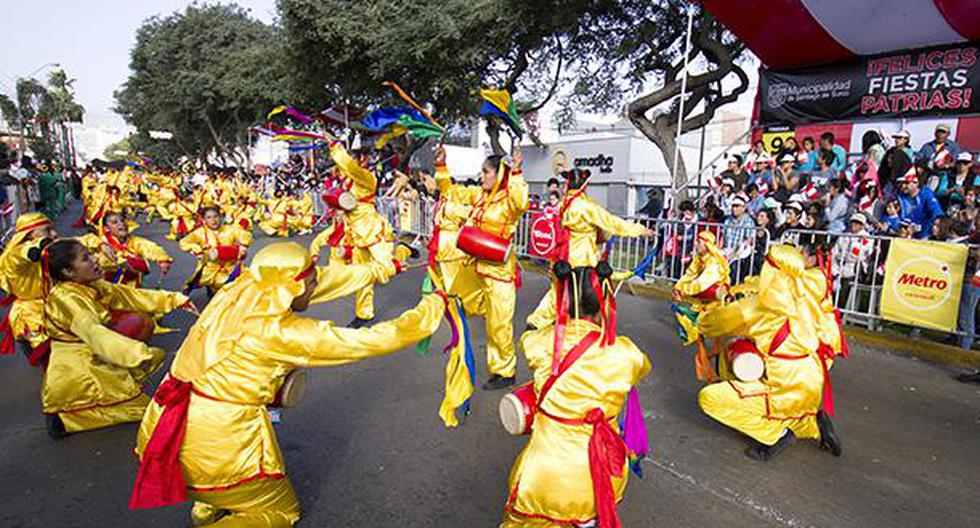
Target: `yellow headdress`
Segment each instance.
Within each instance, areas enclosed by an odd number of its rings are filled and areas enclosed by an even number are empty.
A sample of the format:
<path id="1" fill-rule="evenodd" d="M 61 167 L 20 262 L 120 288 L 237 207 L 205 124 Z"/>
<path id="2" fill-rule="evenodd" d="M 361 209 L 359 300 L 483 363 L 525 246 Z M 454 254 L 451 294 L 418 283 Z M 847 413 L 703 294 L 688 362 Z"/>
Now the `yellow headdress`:
<path id="1" fill-rule="evenodd" d="M 211 301 L 192 328 L 177 354 L 171 373 L 180 380 L 191 382 L 220 361 L 232 350 L 232 343 L 240 338 L 244 330 L 257 320 L 282 316 L 290 311 L 292 301 L 304 292 L 305 285 L 304 278 L 315 271 L 314 262 L 306 248 L 291 242 L 272 243 L 255 254 L 247 271 L 221 290 Z"/>

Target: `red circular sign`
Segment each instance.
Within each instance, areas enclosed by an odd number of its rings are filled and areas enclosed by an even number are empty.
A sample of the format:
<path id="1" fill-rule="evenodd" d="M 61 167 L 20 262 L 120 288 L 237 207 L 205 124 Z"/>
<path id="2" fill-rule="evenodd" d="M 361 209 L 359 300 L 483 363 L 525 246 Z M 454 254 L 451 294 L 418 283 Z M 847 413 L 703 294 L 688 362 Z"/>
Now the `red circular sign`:
<path id="1" fill-rule="evenodd" d="M 540 213 L 532 219 L 530 234 L 530 252 L 534 255 L 546 258 L 550 258 L 555 250 L 557 245 L 557 218 L 553 215 L 544 213 Z"/>

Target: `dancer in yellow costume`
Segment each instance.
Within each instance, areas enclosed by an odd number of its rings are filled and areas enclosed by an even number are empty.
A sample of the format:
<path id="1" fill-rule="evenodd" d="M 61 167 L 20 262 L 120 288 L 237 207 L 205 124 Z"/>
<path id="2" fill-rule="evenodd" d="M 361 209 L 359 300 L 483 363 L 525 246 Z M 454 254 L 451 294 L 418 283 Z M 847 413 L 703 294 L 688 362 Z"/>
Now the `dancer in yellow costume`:
<path id="1" fill-rule="evenodd" d="M 307 234 L 311 231 L 314 222 L 313 203 L 312 197 L 309 193 L 305 193 L 301 196 L 293 199 L 290 210 L 291 214 L 289 219 L 290 227 L 300 235 Z"/>
<path id="2" fill-rule="evenodd" d="M 195 197 L 192 195 L 185 197 L 178 195 L 170 204 L 169 210 L 171 218 L 170 230 L 166 236 L 167 239 L 173 240 L 186 235 L 196 227 L 198 222 L 198 214 L 199 208 Z"/>
<path id="3" fill-rule="evenodd" d="M 604 528 L 620 526 L 615 506 L 624 496 L 628 471 L 628 447 L 621 438 L 617 419 L 632 388 L 652 370 L 647 356 L 628 338 L 602 335 L 608 325 L 590 278 L 592 268 L 569 270 L 565 262 L 556 264 L 556 280 L 563 286 L 567 280 L 575 294 L 578 312 L 569 320 L 560 354 L 554 354 L 554 326 L 549 326 L 522 334 L 520 345 L 532 373 L 537 406 L 530 439 L 510 471 L 508 496 L 502 528 L 590 525 Z M 602 460 L 592 460 L 591 452 L 594 448 Z M 567 356 L 580 354 L 578 359 L 569 360 Z M 566 272 L 558 271 L 563 264 Z"/>
<path id="4" fill-rule="evenodd" d="M 206 287 L 210 295 L 222 288 L 244 259 L 248 248 L 252 242 L 252 235 L 236 225 L 223 225 L 221 214 L 216 207 L 207 207 L 202 211 L 203 223 L 178 242 L 181 250 L 195 255 L 198 259 L 197 267 L 185 287 L 185 292 L 189 292 L 199 287 Z"/>
<path id="5" fill-rule="evenodd" d="M 483 389 L 496 390 L 513 385 L 516 371 L 516 360 L 514 349 L 513 322 L 519 276 L 516 253 L 511 252 L 510 256 L 501 263 L 469 255 L 457 273 L 450 290 L 462 298 L 466 313 L 485 316 L 488 340 L 487 355 L 490 376 Z M 501 156 L 489 156 L 482 166 L 482 186 L 465 186 L 448 181 L 448 170 L 437 175 L 437 184 L 457 203 L 473 207 L 465 225 L 472 226 L 486 234 L 511 241 L 521 218 L 528 206 L 528 188 L 521 171 L 521 156 L 518 148 L 508 163 L 504 163 Z"/>
<path id="6" fill-rule="evenodd" d="M 391 261 L 394 255 L 393 231 L 389 223 L 376 209 L 377 180 L 374 174 L 360 165 L 347 151 L 340 141 L 332 141 L 330 145 L 330 155 L 357 201 L 356 205 L 351 211 L 339 212 L 339 219 L 336 215 L 334 221 L 343 222 L 343 246 L 349 246 L 350 257 L 347 263 L 364 264 L 372 261 L 384 263 Z M 375 318 L 373 285 L 355 293 L 355 318 L 349 326 L 353 328 L 358 328 L 370 324 Z"/>
<path id="7" fill-rule="evenodd" d="M 105 427 L 121 423 L 139 421 L 150 398 L 142 391 L 142 383 L 160 367 L 165 357 L 164 351 L 118 333 L 106 327 L 113 310 L 148 313 L 167 313 L 181 306 L 197 313 L 186 296 L 178 293 L 153 290 L 145 290 L 105 282 L 102 270 L 90 252 L 78 241 L 69 239 L 54 242 L 45 248 L 42 260 L 55 284 L 45 302 L 45 323 L 51 342 L 51 350 L 42 383 L 42 408 L 48 419 L 49 435 L 60 437 L 68 433 Z"/>
<path id="8" fill-rule="evenodd" d="M 439 199 L 435 207 L 433 223 L 433 233 L 428 246 L 428 257 L 430 269 L 437 274 L 445 288 L 451 290 L 456 276 L 465 265 L 468 258 L 467 254 L 456 247 L 459 232 L 468 219 L 472 208 L 467 201 L 471 201 L 467 196 L 470 192 L 466 187 L 455 185 L 446 165 L 446 149 L 440 145 L 435 155 L 436 175 L 436 186 L 439 192 Z"/>
<path id="9" fill-rule="evenodd" d="M 582 267 L 595 267 L 601 258 L 600 234 L 604 239 L 613 236 L 636 238 L 654 236 L 653 231 L 641 224 L 623 219 L 611 214 L 585 194 L 590 176 L 589 170 L 572 169 L 562 172 L 562 176 L 566 181 L 566 190 L 560 206 L 560 227 L 559 242 L 556 257 L 569 263 L 573 268 Z M 550 288 L 535 310 L 527 317 L 527 324 L 532 328 L 540 328 L 554 323 L 556 315 L 556 297 L 554 288 Z"/>
<path id="10" fill-rule="evenodd" d="M 267 199 L 264 203 L 266 211 L 264 220 L 259 223 L 259 227 L 263 232 L 269 236 L 276 236 L 288 238 L 290 234 L 290 228 L 289 221 L 291 213 L 291 204 L 289 199 L 284 193 L 280 191 L 274 197 Z"/>
<path id="11" fill-rule="evenodd" d="M 724 381 L 708 385 L 699 392 L 699 404 L 704 412 L 716 420 L 753 438 L 759 444 L 748 449 L 747 456 L 767 462 L 782 452 L 798 438 L 818 439 L 822 449 L 839 456 L 842 447 L 833 426 L 833 399 L 830 390 L 829 369 L 834 357 L 846 353 L 846 344 L 834 309 L 825 271 L 817 266 L 818 243 L 804 245 L 804 251 L 785 245 L 772 246 L 760 275 L 758 293 L 704 313 L 698 320 L 699 331 L 707 337 L 746 336 L 765 361 L 765 376 L 759 381 Z"/>
<path id="12" fill-rule="evenodd" d="M 93 253 L 105 273 L 105 279 L 111 282 L 141 288 L 143 276 L 149 272 L 149 263 L 153 261 L 160 269 L 161 277 L 166 274 L 172 264 L 173 260 L 165 250 L 157 244 L 147 239 L 130 234 L 125 217 L 120 213 L 111 212 L 103 217 L 103 227 L 100 233 L 91 233 L 79 238 L 80 242 Z"/>
<path id="13" fill-rule="evenodd" d="M 160 507 L 193 498 L 192 516 L 194 524 L 221 527 L 290 527 L 300 518 L 300 508 L 290 483 L 267 409 L 290 371 L 303 367 L 336 366 L 393 352 L 435 333 L 446 305 L 443 295 L 431 295 L 396 319 L 359 330 L 335 327 L 331 322 L 314 320 L 298 315 L 307 308 L 320 286 L 309 251 L 295 243 L 281 242 L 267 246 L 255 255 L 248 270 L 235 282 L 217 294 L 199 318 L 175 357 L 170 373 L 158 390 L 141 424 L 136 451 L 142 462 L 130 501 L 130 508 Z"/>
<path id="14" fill-rule="evenodd" d="M 47 348 L 42 346 L 47 340 L 44 322 L 44 300 L 45 290 L 41 267 L 39 261 L 42 247 L 58 236 L 50 219 L 41 213 L 26 213 L 18 217 L 15 223 L 15 232 L 0 254 L 0 286 L 7 294 L 0 304 L 11 305 L 0 328 L 4 334 L 0 354 L 13 354 L 15 340 L 24 340 L 32 350 L 28 357 L 32 365 L 40 365 L 46 360 Z"/>

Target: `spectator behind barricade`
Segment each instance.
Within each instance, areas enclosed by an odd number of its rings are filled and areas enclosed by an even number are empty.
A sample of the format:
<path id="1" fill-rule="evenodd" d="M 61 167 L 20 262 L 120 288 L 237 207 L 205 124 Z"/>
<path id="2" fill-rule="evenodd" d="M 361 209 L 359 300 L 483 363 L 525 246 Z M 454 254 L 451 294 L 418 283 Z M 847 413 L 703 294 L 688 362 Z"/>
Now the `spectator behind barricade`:
<path id="1" fill-rule="evenodd" d="M 560 182 L 556 177 L 553 177 L 548 179 L 547 186 L 547 191 L 549 194 L 553 192 L 558 193 L 559 197 L 561 196 L 562 190 Z"/>
<path id="2" fill-rule="evenodd" d="M 958 338 L 958 343 L 961 348 L 967 350 L 971 350 L 974 340 L 974 335 L 976 331 L 976 311 L 980 295 L 980 268 L 978 264 L 980 260 L 980 246 L 972 245 L 969 249 L 958 311 L 957 330 L 960 334 Z M 980 242 L 975 231 L 972 242 L 975 244 Z"/>
<path id="3" fill-rule="evenodd" d="M 819 150 L 815 156 L 816 164 L 816 169 L 811 173 L 810 180 L 819 189 L 825 189 L 829 181 L 837 178 L 838 174 L 833 168 L 834 158 L 833 152 L 826 150 Z"/>
<path id="4" fill-rule="evenodd" d="M 795 137 L 788 137 L 783 146 L 777 154 L 776 159 L 780 159 L 785 155 L 790 155 L 795 159 L 794 166 L 798 171 L 808 160 L 808 156 L 799 146 Z"/>
<path id="5" fill-rule="evenodd" d="M 779 159 L 779 163 L 774 174 L 773 181 L 774 190 L 773 197 L 782 204 L 789 200 L 791 196 L 798 192 L 800 183 L 800 172 L 793 168 L 795 164 L 795 157 L 788 155 L 784 155 Z"/>
<path id="6" fill-rule="evenodd" d="M 757 228 L 755 238 L 754 257 L 752 261 L 752 275 L 758 275 L 761 271 L 762 265 L 765 260 L 765 256 L 768 251 L 768 247 L 771 242 L 776 240 L 775 229 L 775 213 L 770 209 L 761 209 L 755 215 Z"/>
<path id="7" fill-rule="evenodd" d="M 847 196 L 846 181 L 842 179 L 838 178 L 830 181 L 829 192 L 825 197 L 826 206 L 825 217 L 828 231 L 835 233 L 839 233 L 844 232 L 847 228 L 847 219 L 850 213 L 850 204 Z"/>
<path id="8" fill-rule="evenodd" d="M 966 223 L 972 226 L 977 216 L 976 193 L 977 187 L 968 187 L 963 194 L 963 198 L 961 202 L 952 204 L 947 211 L 947 215 L 954 218 L 956 221 Z"/>
<path id="9" fill-rule="evenodd" d="M 726 217 L 732 214 L 731 203 L 735 196 L 735 183 L 733 179 L 729 178 L 724 178 L 722 181 L 720 193 L 718 197 L 718 202 L 717 204 Z"/>
<path id="10" fill-rule="evenodd" d="M 724 249 L 730 265 L 732 284 L 739 284 L 745 276 L 751 273 L 750 260 L 753 248 L 752 244 L 755 232 L 755 223 L 752 217 L 746 212 L 747 197 L 741 194 L 734 197 L 731 204 L 732 213 L 724 222 Z"/>
<path id="11" fill-rule="evenodd" d="M 871 179 L 859 180 L 855 191 L 853 204 L 856 211 L 864 214 L 867 218 L 872 219 L 876 218 L 884 213 L 884 203 L 881 199 L 876 181 Z"/>
<path id="12" fill-rule="evenodd" d="M 908 171 L 901 181 L 901 194 L 899 199 L 901 206 L 901 215 L 902 219 L 912 223 L 915 238 L 924 239 L 930 236 L 933 222 L 939 217 L 944 216 L 942 209 L 931 189 L 921 186 L 921 177 L 914 168 Z"/>
<path id="13" fill-rule="evenodd" d="M 818 151 L 815 147 L 815 142 L 812 136 L 805 136 L 802 141 L 802 151 L 806 156 L 806 161 L 797 167 L 801 172 L 809 173 L 816 169 Z"/>
<path id="14" fill-rule="evenodd" d="M 901 221 L 901 205 L 898 199 L 894 199 L 887 202 L 884 213 L 879 219 L 877 226 L 878 232 L 890 236 L 898 235 Z"/>
<path id="15" fill-rule="evenodd" d="M 803 228 L 802 220 L 803 218 L 803 205 L 797 201 L 790 201 L 782 205 L 784 221 L 776 230 L 776 238 L 780 243 L 796 245 L 798 241 L 798 235 L 794 232 Z"/>
<path id="16" fill-rule="evenodd" d="M 750 172 L 755 172 L 759 170 L 761 164 L 767 163 L 770 158 L 764 147 L 764 144 L 762 140 L 757 140 L 752 146 L 746 156 L 744 161 L 745 168 Z"/>
<path id="17" fill-rule="evenodd" d="M 849 300 L 854 283 L 868 282 L 866 278 L 871 267 L 871 259 L 875 245 L 867 230 L 867 217 L 861 213 L 855 213 L 849 217 L 849 234 L 838 237 L 833 250 L 832 275 L 840 281 L 839 295 L 837 299 L 837 307 L 846 308 L 851 305 Z"/>
<path id="18" fill-rule="evenodd" d="M 805 207 L 805 213 L 802 222 L 806 229 L 815 230 L 824 230 L 826 227 L 824 208 L 819 202 L 810 202 Z"/>
<path id="19" fill-rule="evenodd" d="M 881 195 L 887 201 L 893 199 L 897 199 L 899 192 L 899 181 L 908 171 L 912 164 L 913 158 L 906 154 L 905 150 L 897 147 L 892 147 L 887 151 L 879 168 L 878 173 L 879 184 L 881 188 Z"/>
<path id="20" fill-rule="evenodd" d="M 947 211 L 952 201 L 962 202 L 962 198 L 966 188 L 976 186 L 980 181 L 973 173 L 973 156 L 968 152 L 965 151 L 960 153 L 956 160 L 953 171 L 947 175 L 944 174 L 941 178 L 936 193 L 937 198 Z"/>
<path id="21" fill-rule="evenodd" d="M 915 238 L 918 232 L 918 225 L 908 219 L 902 218 L 899 223 L 899 229 L 897 234 L 897 238 L 910 239 Z"/>
<path id="22" fill-rule="evenodd" d="M 550 191 L 548 195 L 548 207 L 550 211 L 557 211 L 561 200 L 561 194 L 557 191 Z"/>
<path id="23" fill-rule="evenodd" d="M 911 139 L 910 132 L 906 129 L 904 129 L 899 132 L 891 136 L 895 142 L 892 148 L 896 148 L 902 151 L 908 158 L 911 163 L 915 158 L 915 152 L 911 145 Z"/>
<path id="24" fill-rule="evenodd" d="M 699 229 L 697 223 L 699 219 L 693 202 L 689 200 L 684 200 L 679 206 L 679 223 L 675 225 L 676 245 L 670 249 L 674 255 L 667 255 L 674 257 L 674 263 L 672 267 L 672 277 L 680 277 L 683 273 L 683 271 L 693 255 L 696 243 L 696 236 Z"/>
<path id="25" fill-rule="evenodd" d="M 820 137 L 820 149 L 831 151 L 834 155 L 834 161 L 831 166 L 835 173 L 839 174 L 845 169 L 846 165 L 847 152 L 842 146 L 835 144 L 835 137 L 833 133 L 829 132 L 824 132 Z"/>
<path id="26" fill-rule="evenodd" d="M 952 228 L 953 221 L 947 217 L 940 217 L 935 220 L 932 226 L 930 240 L 940 242 L 951 242 L 955 237 Z"/>
<path id="27" fill-rule="evenodd" d="M 745 193 L 749 200 L 747 206 L 747 210 L 750 215 L 754 216 L 764 207 L 765 197 L 760 193 L 756 184 L 752 183 L 745 186 Z"/>
<path id="28" fill-rule="evenodd" d="M 935 172 L 947 172 L 951 171 L 956 160 L 961 151 L 960 146 L 954 141 L 949 138 L 950 130 L 949 125 L 941 123 L 936 126 L 934 134 L 934 139 L 924 144 L 920 149 L 916 156 L 916 161 L 925 163 L 927 167 Z"/>
<path id="29" fill-rule="evenodd" d="M 869 130 L 862 135 L 862 160 L 867 161 L 876 171 L 880 165 L 883 157 L 885 153 L 885 149 L 883 145 L 883 139 L 877 131 Z"/>
<path id="30" fill-rule="evenodd" d="M 731 179 L 734 183 L 734 188 L 739 189 L 743 188 L 747 182 L 749 177 L 743 166 L 742 157 L 736 154 L 729 157 L 727 161 L 728 165 L 725 171 L 720 174 L 721 179 Z"/>

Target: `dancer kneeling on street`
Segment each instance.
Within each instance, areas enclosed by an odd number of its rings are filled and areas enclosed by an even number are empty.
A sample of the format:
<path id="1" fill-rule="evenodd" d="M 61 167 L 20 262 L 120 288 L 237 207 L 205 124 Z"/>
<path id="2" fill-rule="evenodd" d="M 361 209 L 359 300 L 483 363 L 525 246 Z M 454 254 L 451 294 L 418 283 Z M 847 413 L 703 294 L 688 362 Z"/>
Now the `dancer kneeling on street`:
<path id="1" fill-rule="evenodd" d="M 45 325 L 50 341 L 50 353 L 42 382 L 42 408 L 48 419 L 49 435 L 60 437 L 68 433 L 139 421 L 150 399 L 142 390 L 142 385 L 161 365 L 165 357 L 164 351 L 121 333 L 128 324 L 121 318 L 133 315 L 120 312 L 135 312 L 139 314 L 166 313 L 182 307 L 195 314 L 197 310 L 184 295 L 174 292 L 147 290 L 107 282 L 94 256 L 79 241 L 67 239 L 53 242 L 41 251 L 40 260 L 46 276 L 55 283 L 45 302 Z M 136 316 L 140 340 L 148 339 L 153 330 L 153 320 L 147 316 Z"/>
<path id="2" fill-rule="evenodd" d="M 820 235 L 807 235 L 808 240 L 801 239 L 802 251 L 786 244 L 771 247 L 759 278 L 758 293 L 704 313 L 698 320 L 698 328 L 705 337 L 738 336 L 731 349 L 736 361 L 738 354 L 755 354 L 761 358 L 764 369 L 755 379 L 740 379 L 709 384 L 699 392 L 700 407 L 710 417 L 755 439 L 759 443 L 747 450 L 748 457 L 762 461 L 771 460 L 800 438 L 818 439 L 822 449 L 839 457 L 841 444 L 831 419 L 834 414 L 833 396 L 829 374 L 834 358 L 847 355 L 847 347 L 833 303 L 832 285 L 825 259 L 827 245 Z"/>
<path id="3" fill-rule="evenodd" d="M 215 295 L 178 351 L 168 375 L 157 391 L 140 428 L 136 451 L 142 462 L 130 501 L 130 508 L 155 508 L 193 499 L 192 520 L 196 526 L 235 527 L 242 526 L 291 527 L 300 517 L 300 507 L 289 480 L 267 409 L 294 370 L 304 367 L 341 365 L 399 350 L 436 332 L 446 305 L 445 294 L 428 295 L 415 307 L 394 320 L 359 329 L 337 328 L 330 322 L 300 317 L 315 297 L 330 297 L 317 286 L 322 277 L 305 247 L 289 242 L 278 242 L 261 249 L 241 276 Z"/>

